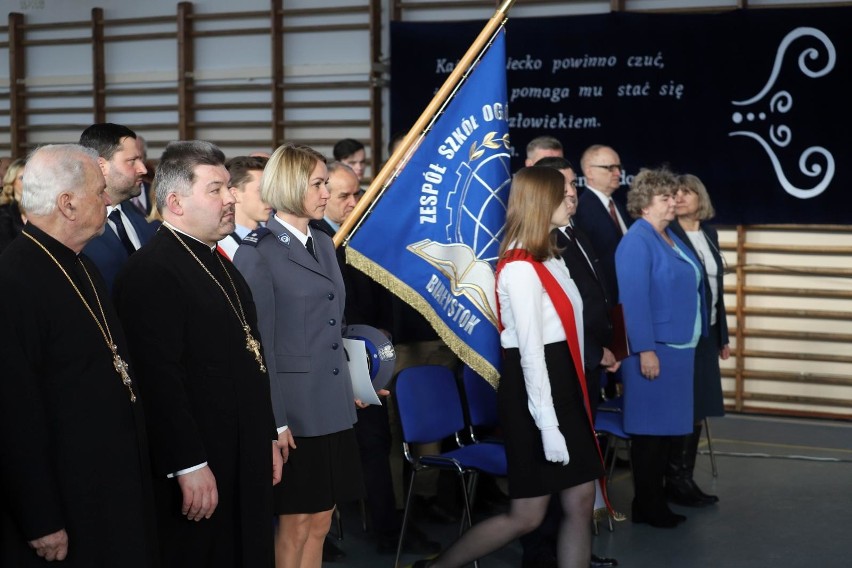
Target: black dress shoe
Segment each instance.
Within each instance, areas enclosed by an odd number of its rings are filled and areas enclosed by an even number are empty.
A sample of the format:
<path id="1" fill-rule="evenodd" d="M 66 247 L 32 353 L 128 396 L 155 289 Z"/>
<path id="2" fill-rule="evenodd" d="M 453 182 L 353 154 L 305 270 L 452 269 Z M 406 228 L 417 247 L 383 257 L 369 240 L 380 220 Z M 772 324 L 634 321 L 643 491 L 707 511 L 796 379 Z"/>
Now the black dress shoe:
<path id="1" fill-rule="evenodd" d="M 332 542 L 329 538 L 325 538 L 323 545 L 322 562 L 334 562 L 346 556 L 345 553 Z"/>
<path id="2" fill-rule="evenodd" d="M 618 561 L 613 558 L 600 557 L 592 553 L 591 558 L 590 565 L 592 568 L 601 567 L 611 567 L 618 566 Z"/>
<path id="3" fill-rule="evenodd" d="M 632 522 L 639 524 L 648 524 L 657 528 L 673 528 L 686 521 L 686 517 L 672 512 L 665 507 L 652 512 L 647 512 L 640 509 L 634 501 L 632 508 L 632 513 L 631 518 Z"/>

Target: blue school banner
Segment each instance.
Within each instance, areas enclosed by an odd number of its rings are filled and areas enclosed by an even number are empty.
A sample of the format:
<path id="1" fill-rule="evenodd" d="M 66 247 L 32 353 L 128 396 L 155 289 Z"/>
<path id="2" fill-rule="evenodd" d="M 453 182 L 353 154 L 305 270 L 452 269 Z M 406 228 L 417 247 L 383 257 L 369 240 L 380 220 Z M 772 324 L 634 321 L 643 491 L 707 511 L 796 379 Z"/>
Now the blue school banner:
<path id="1" fill-rule="evenodd" d="M 375 279 L 413 307 L 428 320 L 451 349 L 467 364 L 495 385 L 499 377 L 500 346 L 497 325 L 494 269 L 502 236 L 511 177 L 505 77 L 505 32 L 501 30 L 431 129 L 422 139 L 398 177 L 379 199 L 348 243 L 347 258 L 349 262 Z"/>

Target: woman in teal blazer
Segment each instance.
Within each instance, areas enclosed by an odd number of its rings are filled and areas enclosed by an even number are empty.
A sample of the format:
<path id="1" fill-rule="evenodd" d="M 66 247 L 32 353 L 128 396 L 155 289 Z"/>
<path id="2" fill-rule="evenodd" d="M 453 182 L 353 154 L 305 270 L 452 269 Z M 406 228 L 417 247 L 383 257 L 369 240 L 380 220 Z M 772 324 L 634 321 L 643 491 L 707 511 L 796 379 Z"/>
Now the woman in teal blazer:
<path id="1" fill-rule="evenodd" d="M 675 218 L 675 197 L 677 178 L 667 170 L 641 170 L 635 179 L 628 194 L 627 212 L 637 219 L 620 243 L 616 252 L 616 269 L 631 355 L 622 364 L 624 391 L 624 430 L 631 435 L 631 455 L 634 477 L 633 521 L 661 527 L 673 527 L 686 519 L 682 516 L 672 513 L 666 503 L 664 484 L 670 437 L 691 433 L 693 426 L 693 386 L 694 352 L 699 336 L 706 333 L 705 302 L 700 262 L 668 226 Z"/>

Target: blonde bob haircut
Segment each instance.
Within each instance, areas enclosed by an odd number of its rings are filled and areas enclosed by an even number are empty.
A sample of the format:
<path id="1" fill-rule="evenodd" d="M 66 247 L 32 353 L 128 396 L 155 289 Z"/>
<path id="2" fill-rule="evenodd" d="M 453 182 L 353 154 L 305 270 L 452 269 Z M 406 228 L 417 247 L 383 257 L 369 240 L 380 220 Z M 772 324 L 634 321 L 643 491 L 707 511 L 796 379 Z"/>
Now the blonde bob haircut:
<path id="1" fill-rule="evenodd" d="M 557 169 L 541 166 L 531 166 L 519 170 L 514 176 L 510 191 L 504 237 L 500 249 L 500 258 L 504 257 L 509 247 L 513 245 L 525 250 L 536 260 L 541 262 L 559 254 L 554 239 L 551 234 L 550 225 L 553 214 L 562 203 L 565 197 L 565 178 Z"/>
<path id="2" fill-rule="evenodd" d="M 285 144 L 276 149 L 268 161 L 263 171 L 260 190 L 262 199 L 275 209 L 301 217 L 310 217 L 304 207 L 304 202 L 308 189 L 311 175 L 318 162 L 326 163 L 326 158 L 320 153 L 310 147 Z"/>
<path id="3" fill-rule="evenodd" d="M 673 195 L 679 187 L 678 179 L 676 175 L 666 168 L 651 169 L 643 168 L 634 178 L 627 196 L 627 212 L 634 218 L 642 217 L 644 209 L 650 206 L 655 196 L 662 195 Z"/>
<path id="4" fill-rule="evenodd" d="M 679 188 L 685 191 L 695 193 L 698 197 L 698 201 L 697 220 L 702 221 L 712 219 L 715 215 L 715 211 L 708 193 L 704 184 L 697 176 L 690 174 L 685 174 L 678 177 Z"/>

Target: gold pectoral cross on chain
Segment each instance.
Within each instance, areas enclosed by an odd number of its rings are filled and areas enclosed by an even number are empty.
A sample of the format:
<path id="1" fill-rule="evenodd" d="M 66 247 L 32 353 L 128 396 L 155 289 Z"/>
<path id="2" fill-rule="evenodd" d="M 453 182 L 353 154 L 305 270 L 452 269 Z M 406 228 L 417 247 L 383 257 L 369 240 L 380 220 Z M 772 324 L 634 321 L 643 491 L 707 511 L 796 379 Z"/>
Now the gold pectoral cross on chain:
<path id="1" fill-rule="evenodd" d="M 130 399 L 132 403 L 136 403 L 136 396 L 133 390 L 133 385 L 132 380 L 128 372 L 129 366 L 120 356 L 118 353 L 116 345 L 112 344 L 111 348 L 113 355 L 114 368 L 121 378 L 122 383 L 127 387 L 130 395 Z"/>
<path id="2" fill-rule="evenodd" d="M 258 362 L 261 372 L 266 373 L 267 370 L 263 361 L 260 342 L 251 336 L 250 328 L 247 324 L 243 326 L 246 336 L 246 348 L 249 352 L 253 353 L 256 361 Z"/>

